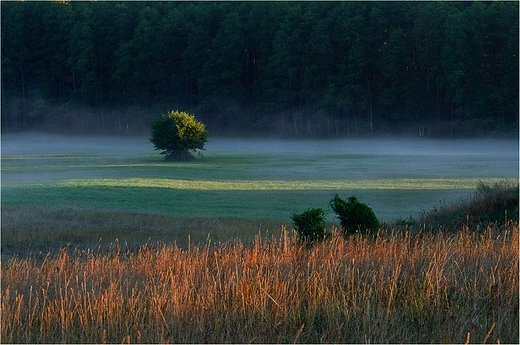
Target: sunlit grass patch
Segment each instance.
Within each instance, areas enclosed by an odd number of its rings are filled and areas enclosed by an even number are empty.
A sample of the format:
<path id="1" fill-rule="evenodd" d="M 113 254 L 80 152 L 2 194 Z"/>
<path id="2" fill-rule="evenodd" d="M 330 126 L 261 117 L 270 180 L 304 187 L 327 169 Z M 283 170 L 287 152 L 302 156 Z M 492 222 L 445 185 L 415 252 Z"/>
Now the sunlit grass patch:
<path id="1" fill-rule="evenodd" d="M 404 190 L 431 189 L 440 190 L 445 189 L 474 190 L 479 182 L 488 183 L 495 183 L 501 180 L 497 178 L 472 178 L 444 179 L 440 178 L 432 179 L 378 179 L 356 180 L 262 180 L 210 180 L 188 179 L 142 178 L 98 179 L 72 179 L 51 184 L 39 184 L 25 185 L 24 188 L 36 188 L 46 186 L 55 187 L 130 187 L 163 188 L 185 190 L 194 190 L 207 191 L 218 190 L 222 191 L 233 190 L 237 191 L 260 190 L 377 190 L 385 190 L 400 189 Z"/>

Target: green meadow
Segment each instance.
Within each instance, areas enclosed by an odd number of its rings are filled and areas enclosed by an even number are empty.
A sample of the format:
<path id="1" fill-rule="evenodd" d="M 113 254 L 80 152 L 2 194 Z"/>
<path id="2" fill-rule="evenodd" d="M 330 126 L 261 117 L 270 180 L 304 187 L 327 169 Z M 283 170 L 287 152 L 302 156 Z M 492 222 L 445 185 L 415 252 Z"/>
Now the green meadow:
<path id="1" fill-rule="evenodd" d="M 165 162 L 145 137 L 78 137 L 25 133 L 2 135 L 2 245 L 15 251 L 32 241 L 36 247 L 45 243 L 50 246 L 54 239 L 63 237 L 62 244 L 121 240 L 135 242 L 151 240 L 187 242 L 188 237 L 203 241 L 209 236 L 222 241 L 236 236 L 246 241 L 261 231 L 279 231 L 281 226 L 291 227 L 290 215 L 314 207 L 321 207 L 329 212 L 328 220 L 334 222 L 333 214 L 327 203 L 337 192 L 343 199 L 353 195 L 373 208 L 380 221 L 389 222 L 418 215 L 444 203 L 455 202 L 472 194 L 479 181 L 490 184 L 503 179 L 518 179 L 518 140 L 416 140 L 408 139 L 326 140 L 308 141 L 302 140 L 210 138 L 202 157 L 189 162 Z M 66 236 L 77 231 L 77 236 Z"/>

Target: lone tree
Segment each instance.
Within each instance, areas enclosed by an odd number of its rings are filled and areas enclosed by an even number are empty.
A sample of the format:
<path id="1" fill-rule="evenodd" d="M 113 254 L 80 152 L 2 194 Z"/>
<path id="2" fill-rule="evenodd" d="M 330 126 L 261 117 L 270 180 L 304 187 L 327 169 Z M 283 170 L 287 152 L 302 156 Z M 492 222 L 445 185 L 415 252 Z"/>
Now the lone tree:
<path id="1" fill-rule="evenodd" d="M 189 114 L 185 112 L 175 111 L 170 111 L 152 123 L 151 127 L 152 133 L 150 140 L 153 144 L 156 150 L 161 150 L 160 154 L 165 155 L 165 160 L 189 160 L 194 158 L 194 154 L 198 151 L 204 150 L 204 146 L 207 141 L 208 133 L 205 128 L 204 124 L 196 120 L 194 115 Z"/>

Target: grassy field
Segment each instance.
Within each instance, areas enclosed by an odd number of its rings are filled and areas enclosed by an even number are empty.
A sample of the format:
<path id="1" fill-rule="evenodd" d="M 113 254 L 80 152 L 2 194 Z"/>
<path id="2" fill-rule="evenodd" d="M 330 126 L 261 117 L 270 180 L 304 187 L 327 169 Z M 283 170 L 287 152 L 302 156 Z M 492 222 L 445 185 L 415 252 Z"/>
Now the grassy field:
<path id="1" fill-rule="evenodd" d="M 282 225 L 291 226 L 290 216 L 314 206 L 329 210 L 328 221 L 334 221 L 333 213 L 328 208 L 327 203 L 337 192 L 344 198 L 353 195 L 373 208 L 379 219 L 386 222 L 417 215 L 444 202 L 449 203 L 471 195 L 480 181 L 490 184 L 503 178 L 518 178 L 518 142 L 513 140 L 323 140 L 319 141 L 260 139 L 233 139 L 211 138 L 203 157 L 191 162 L 164 162 L 145 137 L 73 137 L 27 133 L 2 135 L 2 254 L 47 248 L 51 246 L 109 244 L 117 238 L 124 243 L 140 245 L 148 241 L 176 241 L 185 245 L 188 235 L 195 241 L 205 241 L 209 232 L 214 240 L 225 240 L 238 237 L 247 243 L 259 232 L 278 231 Z"/>
<path id="2" fill-rule="evenodd" d="M 309 247 L 298 244 L 289 217 L 310 207 L 325 207 L 336 192 L 344 198 L 354 195 L 372 207 L 380 220 L 390 222 L 472 195 L 479 182 L 489 184 L 506 179 L 518 180 L 518 141 L 498 140 L 356 140 L 290 141 L 280 140 L 210 139 L 204 157 L 190 162 L 164 162 L 144 137 L 68 137 L 28 133 L 2 135 L 2 234 L 1 339 L 3 343 L 321 343 L 455 343 L 470 342 L 517 343 L 519 338 L 518 221 L 509 221 L 503 226 L 491 225 L 476 233 L 464 226 L 453 234 L 383 230 L 374 238 L 334 236 L 332 240 Z M 336 226 L 330 210 L 328 226 L 334 233 Z"/>
<path id="3" fill-rule="evenodd" d="M 96 250 L 64 251 L 44 257 L 43 261 L 13 258 L 2 268 L 1 319 L 1 338 L 4 343 L 448 343 L 517 343 L 519 334 L 518 222 L 508 222 L 503 228 L 490 227 L 480 235 L 464 230 L 455 234 L 435 234 L 383 233 L 374 239 L 355 237 L 345 240 L 341 237 L 310 247 L 298 245 L 292 232 L 283 232 L 278 236 L 256 238 L 254 244 L 245 247 L 240 241 L 230 241 L 217 246 L 189 246 L 185 249 L 169 244 L 142 247 L 136 251 L 126 251 L 116 243 L 109 252 Z"/>

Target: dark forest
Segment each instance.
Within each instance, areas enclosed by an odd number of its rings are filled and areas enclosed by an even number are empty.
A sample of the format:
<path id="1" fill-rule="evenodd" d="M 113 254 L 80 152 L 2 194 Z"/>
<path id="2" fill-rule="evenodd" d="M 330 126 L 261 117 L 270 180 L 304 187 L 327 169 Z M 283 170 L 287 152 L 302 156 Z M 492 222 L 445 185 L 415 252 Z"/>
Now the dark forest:
<path id="1" fill-rule="evenodd" d="M 205 124 L 212 135 L 262 135 L 307 137 L 356 136 L 391 134 L 435 136 L 518 135 L 519 21 L 518 2 L 150 2 L 5 2 L 1 2 L 2 132 L 30 129 L 73 133 L 148 134 L 152 120 L 169 110 L 178 109 L 192 113 Z"/>

